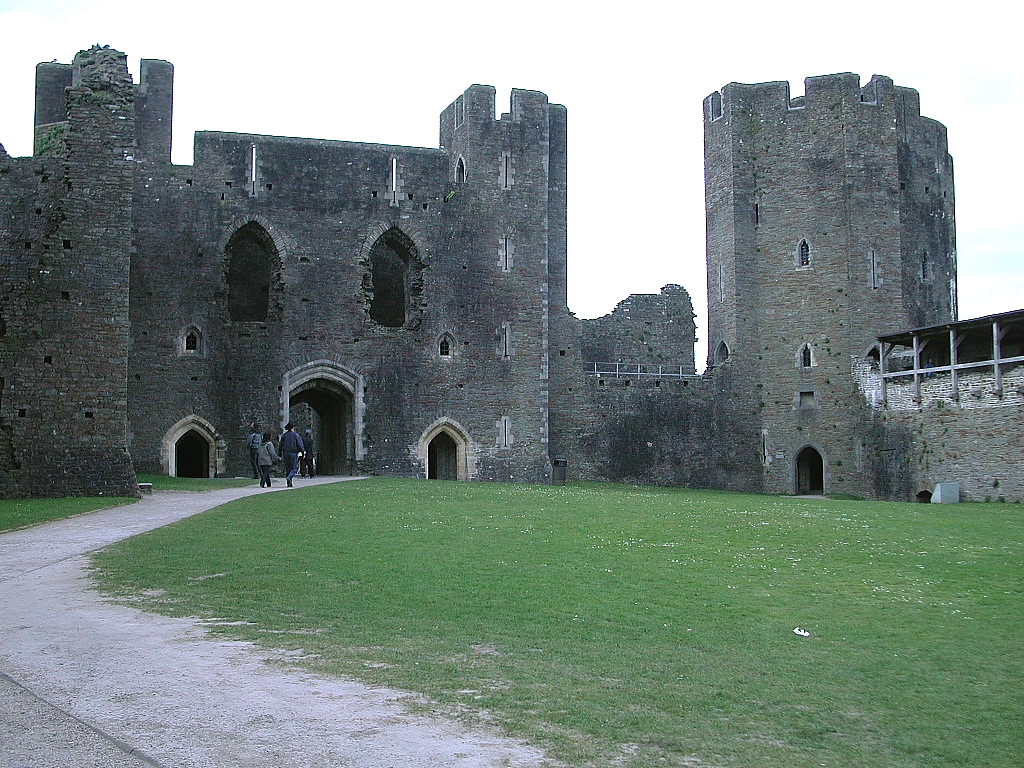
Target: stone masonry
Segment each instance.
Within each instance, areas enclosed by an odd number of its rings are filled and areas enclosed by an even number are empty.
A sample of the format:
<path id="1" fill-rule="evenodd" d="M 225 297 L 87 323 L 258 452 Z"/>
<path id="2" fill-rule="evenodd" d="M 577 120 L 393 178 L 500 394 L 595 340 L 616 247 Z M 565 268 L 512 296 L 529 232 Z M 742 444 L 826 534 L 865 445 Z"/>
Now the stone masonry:
<path id="1" fill-rule="evenodd" d="M 567 111 L 537 91 L 513 90 L 508 111 L 495 118 L 495 89 L 474 84 L 441 112 L 438 149 L 216 132 L 197 133 L 193 166 L 170 164 L 174 70 L 168 61 L 143 60 L 139 84 L 131 83 L 123 53 L 95 46 L 69 64 L 38 65 L 34 154 L 0 159 L 0 496 L 135 493 L 135 470 L 201 477 L 249 472 L 244 438 L 252 421 L 276 435 L 287 420 L 315 432 L 322 474 L 361 472 L 455 480 L 548 481 L 553 460 L 567 460 L 569 477 L 785 493 L 837 493 L 908 500 L 934 482 L 964 480 L 966 498 L 1019 499 L 1019 437 L 1005 419 L 1020 421 L 1019 393 L 1007 388 L 996 407 L 898 407 L 902 381 L 885 388 L 877 364 L 889 348 L 878 337 L 956 320 L 956 272 L 952 169 L 942 125 L 920 115 L 918 93 L 876 75 L 864 87 L 852 73 L 809 78 L 804 98 L 790 99 L 787 83 L 731 84 L 704 100 L 710 355 L 707 374 L 695 375 L 693 305 L 682 286 L 627 298 L 607 317 L 579 321 L 567 310 Z"/>

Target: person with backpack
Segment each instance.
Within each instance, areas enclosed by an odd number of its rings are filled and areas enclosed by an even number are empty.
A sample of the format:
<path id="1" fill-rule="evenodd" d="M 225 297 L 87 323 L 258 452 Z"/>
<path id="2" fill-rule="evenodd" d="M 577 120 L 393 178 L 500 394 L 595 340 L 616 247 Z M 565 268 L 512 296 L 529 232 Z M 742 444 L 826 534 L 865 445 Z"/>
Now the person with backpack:
<path id="1" fill-rule="evenodd" d="M 260 472 L 261 488 L 268 488 L 272 486 L 270 475 L 272 465 L 281 459 L 277 454 L 272 440 L 272 436 L 270 432 L 265 432 L 261 437 L 262 443 L 257 450 L 257 459 Z"/>
<path id="2" fill-rule="evenodd" d="M 246 443 L 249 453 L 250 462 L 253 473 L 253 478 L 257 479 L 261 477 L 260 466 L 258 462 L 258 452 L 263 442 L 258 423 L 251 423 L 250 431 L 246 439 Z"/>

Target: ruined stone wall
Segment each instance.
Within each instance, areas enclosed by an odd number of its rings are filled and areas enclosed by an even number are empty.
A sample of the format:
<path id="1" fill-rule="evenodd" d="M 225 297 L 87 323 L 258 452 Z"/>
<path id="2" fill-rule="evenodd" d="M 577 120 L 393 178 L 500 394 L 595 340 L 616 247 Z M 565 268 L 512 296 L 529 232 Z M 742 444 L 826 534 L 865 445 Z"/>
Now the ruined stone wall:
<path id="1" fill-rule="evenodd" d="M 702 377 L 680 378 L 588 376 L 584 382 L 585 387 L 574 417 L 580 436 L 580 451 L 570 458 L 569 477 L 632 483 L 756 491 L 759 472 L 757 445 L 749 421 L 736 404 L 728 374 L 721 372 Z"/>
<path id="2" fill-rule="evenodd" d="M 910 438 L 907 464 L 912 476 L 910 492 L 932 491 L 938 482 L 959 482 L 963 501 L 995 501 L 1024 502 L 1024 390 L 1024 365 L 1003 372 L 1001 391 L 997 390 L 992 371 L 961 373 L 958 379 L 958 392 L 954 393 L 948 373 L 930 376 L 921 382 L 919 404 L 912 381 L 888 384 L 886 398 L 887 406 L 882 413 L 888 428 L 903 430 Z"/>
<path id="3" fill-rule="evenodd" d="M 66 128 L 61 145 L 49 147 L 56 157 L 16 160 L 0 158 L 7 172 L 0 172 L 0 195 L 9 229 L 3 233 L 3 292 L 0 296 L 2 392 L 0 396 L 0 495 L 137 495 L 137 488 L 127 448 L 128 270 L 131 252 L 132 168 L 134 137 L 133 93 L 122 53 L 97 47 L 76 56 L 66 97 Z"/>
<path id="4" fill-rule="evenodd" d="M 689 294 L 679 285 L 666 285 L 659 294 L 635 294 L 621 301 L 610 314 L 599 318 L 583 320 L 583 358 L 586 363 L 623 363 L 629 365 L 662 366 L 666 369 L 692 375 L 695 371 L 694 357 L 695 333 L 694 315 Z"/>

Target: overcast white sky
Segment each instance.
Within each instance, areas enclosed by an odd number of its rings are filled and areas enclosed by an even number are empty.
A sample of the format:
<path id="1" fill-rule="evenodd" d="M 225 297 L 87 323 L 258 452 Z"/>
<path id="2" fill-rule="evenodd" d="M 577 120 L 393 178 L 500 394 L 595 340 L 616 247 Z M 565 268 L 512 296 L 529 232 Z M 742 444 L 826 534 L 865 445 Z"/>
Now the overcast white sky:
<path id="1" fill-rule="evenodd" d="M 0 71 L 5 93 L 0 115 L 0 141 L 13 156 L 31 154 L 35 64 L 42 61 L 70 62 L 76 52 L 98 42 L 125 51 L 136 81 L 140 58 L 166 59 L 175 65 L 174 163 L 191 164 L 193 131 L 218 130 L 437 147 L 439 112 L 473 82 L 496 86 L 499 110 L 506 110 L 511 87 L 539 90 L 569 109 L 569 305 L 581 318 L 604 315 L 629 293 L 657 292 L 669 282 L 688 288 L 698 314 L 698 368 L 705 356 L 706 300 L 704 250 L 702 98 L 729 82 L 791 81 L 793 95 L 803 92 L 803 77 L 845 71 L 886 75 L 921 92 L 923 113 L 947 125 L 955 169 L 961 318 L 1024 308 L 1024 218 L 1017 188 L 1024 180 L 1024 154 L 1017 150 L 1024 113 L 1024 68 L 1018 25 L 1006 18 L 1007 2 L 748 2 L 704 4 L 697 11 L 679 2 L 565 3 L 555 0 L 416 2 L 255 2 L 178 0 L 170 4 L 120 0 L 0 0 Z"/>

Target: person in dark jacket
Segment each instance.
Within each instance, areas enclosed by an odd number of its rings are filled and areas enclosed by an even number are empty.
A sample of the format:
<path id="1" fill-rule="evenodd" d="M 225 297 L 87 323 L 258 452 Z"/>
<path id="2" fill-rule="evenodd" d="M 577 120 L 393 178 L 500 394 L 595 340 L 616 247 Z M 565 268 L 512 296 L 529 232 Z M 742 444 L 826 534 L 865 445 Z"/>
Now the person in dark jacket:
<path id="1" fill-rule="evenodd" d="M 304 451 L 302 439 L 299 434 L 295 431 L 293 422 L 285 424 L 285 431 L 280 440 L 280 448 L 287 472 L 286 477 L 286 483 L 288 487 L 293 487 L 293 479 L 299 469 L 299 460 Z"/>
<path id="2" fill-rule="evenodd" d="M 310 429 L 306 429 L 303 434 L 302 438 L 304 449 L 301 461 L 301 477 L 315 477 L 315 442 Z"/>

